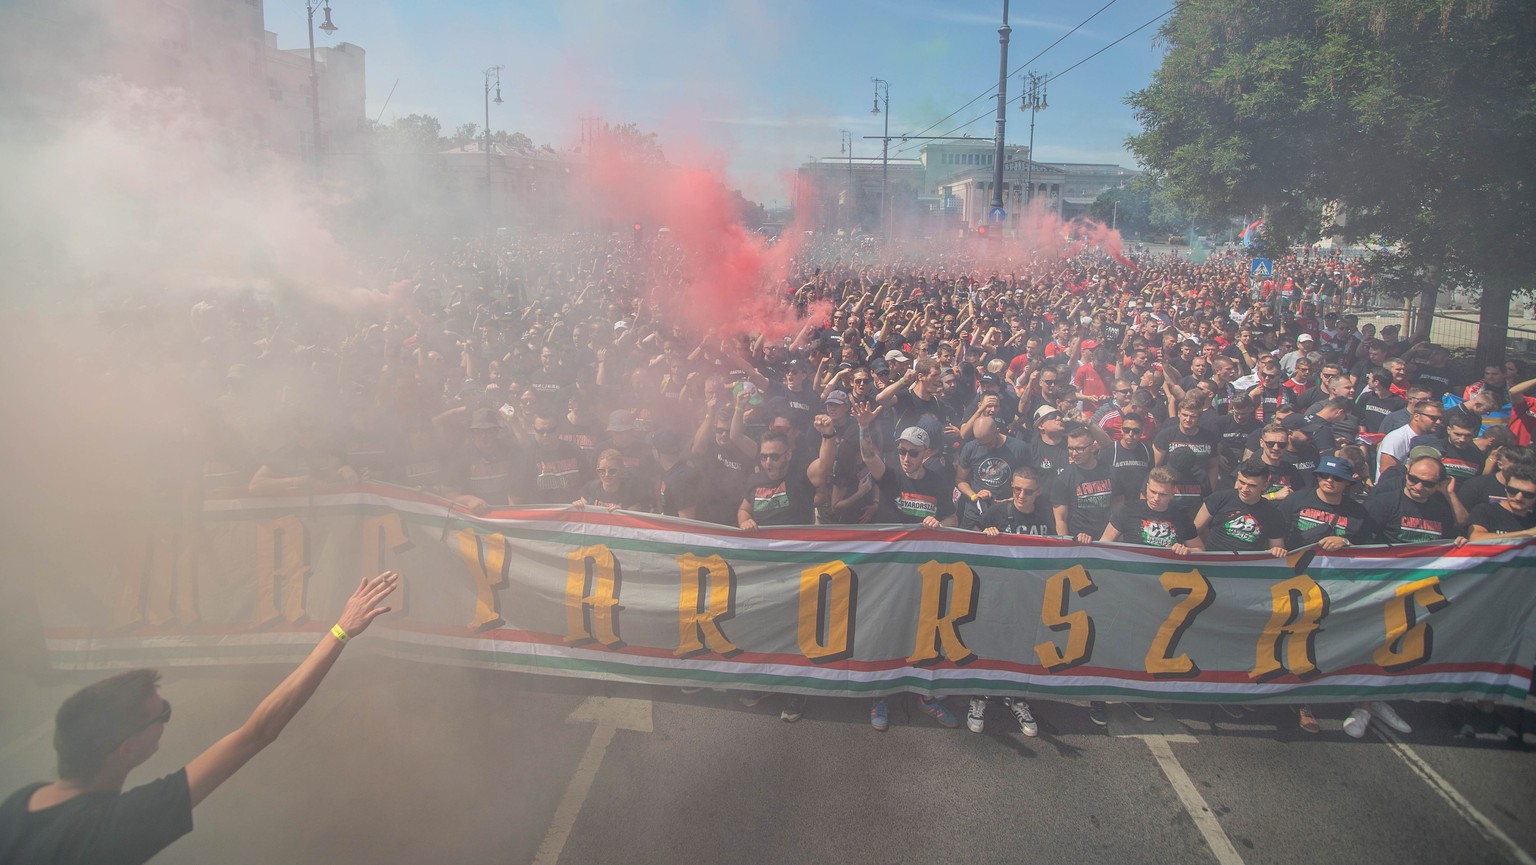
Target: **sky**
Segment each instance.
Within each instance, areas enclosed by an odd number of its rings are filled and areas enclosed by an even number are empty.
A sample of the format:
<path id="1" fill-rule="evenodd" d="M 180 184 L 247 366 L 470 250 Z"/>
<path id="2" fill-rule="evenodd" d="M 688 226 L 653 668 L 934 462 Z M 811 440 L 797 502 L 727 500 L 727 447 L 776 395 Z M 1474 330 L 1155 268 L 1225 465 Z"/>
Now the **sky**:
<path id="1" fill-rule="evenodd" d="M 993 136 L 1003 0 L 574 0 L 535 3 L 477 0 L 332 0 L 333 35 L 316 30 L 316 45 L 350 42 L 366 49 L 368 116 L 386 121 L 417 112 L 436 116 L 447 135 L 461 122 L 484 122 L 485 68 L 501 65 L 503 105 L 491 105 L 491 129 L 522 132 L 541 145 L 575 146 L 583 116 L 655 131 L 671 163 L 714 166 L 749 198 L 770 205 L 787 203 L 793 169 L 814 157 L 840 157 L 843 129 L 853 133 L 855 157 L 878 157 L 884 118 L 871 113 L 875 76 L 889 81 L 891 133 Z M 1010 8 L 1008 144 L 1029 143 L 1028 113 L 1017 109 L 1022 70 L 1061 75 L 1047 86 L 1048 108 L 1036 118 L 1035 153 L 1040 161 L 1113 163 L 1136 167 L 1123 142 L 1138 129 L 1124 96 L 1147 85 L 1162 56 L 1155 24 L 1128 35 L 1172 8 L 1166 0 L 1115 0 L 1084 24 L 1105 3 L 1015 3 Z M 266 25 L 284 49 L 308 44 L 303 0 L 266 0 Z M 892 156 L 916 157 L 918 144 L 892 142 Z M 926 128 L 981 94 L 987 94 L 939 126 Z"/>

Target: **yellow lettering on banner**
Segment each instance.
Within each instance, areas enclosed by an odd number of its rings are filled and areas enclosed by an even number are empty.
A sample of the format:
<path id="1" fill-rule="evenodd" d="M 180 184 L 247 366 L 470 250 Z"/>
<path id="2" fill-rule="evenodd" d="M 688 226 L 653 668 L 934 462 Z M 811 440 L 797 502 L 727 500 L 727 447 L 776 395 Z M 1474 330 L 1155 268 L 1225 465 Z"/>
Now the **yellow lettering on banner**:
<path id="1" fill-rule="evenodd" d="M 1272 585 L 1272 614 L 1257 644 L 1255 668 L 1248 675 L 1254 680 L 1265 681 L 1289 672 L 1303 679 L 1315 677 L 1321 673 L 1316 664 L 1315 643 L 1321 620 L 1328 614 L 1330 600 L 1320 585 L 1308 575 L 1302 574 Z M 1283 658 L 1281 642 L 1285 642 Z"/>
<path id="2" fill-rule="evenodd" d="M 848 653 L 851 641 L 853 598 L 853 573 L 842 560 L 835 561 L 805 569 L 801 572 L 797 624 L 797 638 L 801 653 L 810 660 L 824 662 L 843 659 Z"/>
<path id="3" fill-rule="evenodd" d="M 1214 602 L 1214 592 L 1210 583 L 1196 568 L 1186 572 L 1166 572 L 1161 575 L 1160 582 L 1167 593 L 1174 597 L 1185 596 L 1174 607 L 1167 619 L 1161 624 L 1145 658 L 1145 671 L 1158 678 L 1173 678 L 1197 675 L 1200 669 L 1185 652 L 1172 657 L 1180 638 L 1194 622 L 1195 617 Z"/>
<path id="4" fill-rule="evenodd" d="M 565 600 L 567 619 L 566 641 L 573 645 L 595 641 L 609 648 L 617 648 L 623 645 L 618 633 L 618 616 L 621 609 L 618 602 L 620 580 L 617 563 L 611 551 L 605 545 L 599 544 L 572 551 L 568 556 L 568 573 Z"/>
<path id="5" fill-rule="evenodd" d="M 968 663 L 977 657 L 962 643 L 956 627 L 974 618 L 976 602 L 977 584 L 974 571 L 964 562 L 943 564 L 936 561 L 930 561 L 918 567 L 923 583 L 914 651 L 907 663 L 922 665 L 937 662 L 942 656 L 956 664 Z"/>
<path id="6" fill-rule="evenodd" d="M 1432 577 L 1396 587 L 1395 596 L 1385 602 L 1383 610 L 1387 641 L 1372 654 L 1375 662 L 1384 669 L 1395 672 L 1410 668 L 1429 660 L 1433 647 L 1433 631 L 1428 622 L 1416 622 L 1416 608 L 1422 605 L 1430 614 L 1438 611 L 1451 603 L 1440 590 L 1440 577 Z"/>
<path id="7" fill-rule="evenodd" d="M 124 541 L 113 546 L 122 552 L 119 568 L 123 581 L 123 588 L 113 620 L 113 628 L 125 628 L 145 622 L 157 627 L 192 624 L 199 620 L 195 580 L 195 550 L 171 519 L 158 519 L 144 525 L 134 524 L 128 527 Z"/>
<path id="8" fill-rule="evenodd" d="M 1069 612 L 1069 592 L 1083 598 L 1097 589 L 1086 570 L 1079 564 L 1052 575 L 1047 579 L 1041 617 L 1042 623 L 1052 631 L 1068 631 L 1067 642 L 1065 652 L 1052 642 L 1043 642 L 1036 645 L 1035 651 L 1043 666 L 1050 672 L 1057 672 L 1085 662 L 1091 655 L 1094 642 L 1094 622 L 1084 611 Z"/>
<path id="9" fill-rule="evenodd" d="M 413 546 L 399 513 L 393 512 L 367 518 L 363 523 L 360 549 L 361 577 L 371 577 L 386 569 L 390 554 L 405 551 Z"/>
<path id="10" fill-rule="evenodd" d="M 686 552 L 677 558 L 681 576 L 679 616 L 679 644 L 674 654 L 678 657 L 688 657 L 710 651 L 723 655 L 737 654 L 741 651 L 720 631 L 719 622 L 730 619 L 734 613 L 734 578 L 730 567 L 720 555 L 701 557 Z M 707 600 L 701 607 L 701 594 Z"/>
<path id="11" fill-rule="evenodd" d="M 506 560 L 507 546 L 505 536 L 498 534 L 480 534 L 469 528 L 454 532 L 453 537 L 458 541 L 461 557 L 475 585 L 476 597 L 474 613 L 469 626 L 477 631 L 499 626 L 505 622 L 499 611 L 499 598 L 494 589 L 506 584 Z"/>
<path id="12" fill-rule="evenodd" d="M 308 562 L 308 534 L 305 526 L 296 516 L 286 515 L 258 526 L 256 547 L 258 559 L 256 574 L 257 606 L 256 620 L 259 625 L 269 624 L 281 618 L 296 623 L 305 617 L 304 596 L 310 569 Z"/>

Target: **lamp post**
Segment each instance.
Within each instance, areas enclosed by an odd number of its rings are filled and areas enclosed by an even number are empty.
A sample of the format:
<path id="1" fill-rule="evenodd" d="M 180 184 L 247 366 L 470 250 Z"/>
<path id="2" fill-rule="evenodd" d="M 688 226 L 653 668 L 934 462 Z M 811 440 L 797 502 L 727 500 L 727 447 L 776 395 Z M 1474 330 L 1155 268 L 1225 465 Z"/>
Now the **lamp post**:
<path id="1" fill-rule="evenodd" d="M 1050 74 L 1041 75 L 1031 71 L 1025 74 L 1025 93 L 1021 95 L 1020 110 L 1028 110 L 1030 114 L 1030 128 L 1026 167 L 1026 196 L 1023 204 L 1027 208 L 1032 204 L 1033 192 L 1032 180 L 1033 152 L 1033 141 L 1036 113 L 1048 107 L 1046 95 L 1046 85 Z"/>
<path id="2" fill-rule="evenodd" d="M 881 223 L 883 237 L 889 237 L 888 178 L 889 120 L 890 115 L 889 102 L 889 82 L 878 78 L 871 78 L 874 85 L 874 102 L 871 114 L 881 114 L 881 95 L 884 94 L 884 129 L 882 147 Z"/>
<path id="3" fill-rule="evenodd" d="M 484 70 L 485 116 L 484 141 L 487 194 L 488 206 L 490 200 L 492 184 L 491 133 L 489 126 L 489 109 L 494 80 L 495 97 L 494 102 L 499 105 L 503 103 L 500 91 L 500 72 L 503 66 L 497 65 Z"/>
<path id="4" fill-rule="evenodd" d="M 322 0 L 317 4 L 316 0 L 306 0 L 308 27 L 312 118 L 312 150 L 315 167 L 318 175 L 322 151 L 321 126 L 317 65 L 315 53 L 314 30 L 314 16 L 318 8 L 324 11 L 324 17 L 320 29 L 329 35 L 338 29 L 331 21 L 331 10 L 328 0 Z"/>
<path id="5" fill-rule="evenodd" d="M 1002 27 L 999 28 L 1000 50 L 999 83 L 998 89 L 994 153 L 993 188 L 990 204 L 993 210 L 997 211 L 1003 209 L 1003 176 L 1005 157 L 1004 149 L 1006 106 L 1007 58 L 1011 29 L 1008 24 L 1008 0 L 1004 0 Z"/>
<path id="6" fill-rule="evenodd" d="M 847 175 L 843 198 L 845 207 L 851 205 L 854 197 L 852 164 L 853 154 L 853 133 L 848 130 L 840 130 L 842 139 L 840 145 L 840 153 L 845 153 L 847 157 Z M 851 229 L 851 225 L 847 215 L 851 210 L 851 206 L 848 211 L 840 207 L 842 228 Z"/>

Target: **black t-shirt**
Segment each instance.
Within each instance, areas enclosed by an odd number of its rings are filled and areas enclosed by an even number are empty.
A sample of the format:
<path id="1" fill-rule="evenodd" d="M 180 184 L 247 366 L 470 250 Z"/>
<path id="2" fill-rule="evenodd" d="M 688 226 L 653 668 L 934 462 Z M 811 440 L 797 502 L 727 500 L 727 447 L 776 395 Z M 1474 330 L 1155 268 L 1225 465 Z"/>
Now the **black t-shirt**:
<path id="1" fill-rule="evenodd" d="M 1343 536 L 1352 544 L 1357 545 L 1371 543 L 1375 536 L 1375 527 L 1364 507 L 1346 496 L 1337 506 L 1321 502 L 1315 489 L 1294 493 L 1279 504 L 1286 523 L 1285 546 L 1293 550 L 1310 545 L 1329 535 Z"/>
<path id="2" fill-rule="evenodd" d="M 1215 433 L 1207 429 L 1199 428 L 1192 434 L 1183 433 L 1177 424 L 1172 424 L 1158 433 L 1155 440 L 1156 447 L 1169 457 L 1179 450 L 1189 450 L 1194 458 L 1192 467 L 1196 480 L 1203 484 L 1209 482 L 1208 473 L 1210 457 L 1219 453 L 1220 440 Z"/>
<path id="3" fill-rule="evenodd" d="M 1270 482 L 1264 493 L 1267 498 L 1274 499 L 1281 491 L 1289 489 L 1293 493 L 1310 488 L 1312 484 L 1313 476 L 1308 472 L 1303 472 L 1293 463 L 1283 459 L 1278 466 L 1270 466 L 1271 471 Z"/>
<path id="4" fill-rule="evenodd" d="M 1028 444 L 1028 465 L 1043 472 L 1044 480 L 1050 481 L 1069 464 L 1066 440 L 1064 436 L 1060 444 L 1052 445 L 1042 440 L 1037 432 Z"/>
<path id="5" fill-rule="evenodd" d="M 1447 440 L 1442 448 L 1442 463 L 1448 476 L 1455 479 L 1458 486 L 1469 479 L 1481 475 L 1486 457 L 1475 445 L 1470 444 L 1460 447 L 1450 444 Z"/>
<path id="6" fill-rule="evenodd" d="M 1224 470 L 1229 471 L 1242 461 L 1242 457 L 1251 436 L 1265 425 L 1254 418 L 1242 419 L 1235 414 L 1218 416 L 1209 428 L 1219 437 Z"/>
<path id="7" fill-rule="evenodd" d="M 1243 502 L 1235 489 L 1217 491 L 1206 499 L 1204 504 L 1211 518 L 1206 544 L 1209 550 L 1247 552 L 1267 550 L 1271 539 L 1283 538 L 1285 534 L 1284 520 L 1279 509 L 1274 502 L 1263 499 L 1252 505 Z"/>
<path id="8" fill-rule="evenodd" d="M 1442 495 L 1436 494 L 1423 504 L 1413 501 L 1399 487 L 1395 490 L 1383 490 L 1369 497 L 1366 502 L 1366 510 L 1376 525 L 1380 539 L 1388 544 L 1401 544 L 1447 540 L 1457 536 L 1456 522 L 1452 508 Z"/>
<path id="9" fill-rule="evenodd" d="M 1496 474 L 1477 475 L 1466 480 L 1457 480 L 1457 496 L 1469 513 L 1480 504 L 1488 503 L 1497 505 L 1507 499 L 1504 483 L 1499 480 Z"/>
<path id="10" fill-rule="evenodd" d="M 10 865 L 139 865 L 194 828 L 187 775 L 184 769 L 124 793 L 105 791 L 82 794 L 56 806 L 29 813 L 26 806 L 33 793 L 46 784 L 35 783 L 20 789 L 0 804 L 0 861 Z"/>
<path id="11" fill-rule="evenodd" d="M 1094 468 L 1088 469 L 1076 464 L 1069 464 L 1051 485 L 1051 502 L 1053 506 L 1063 505 L 1067 507 L 1067 535 L 1087 534 L 1096 540 L 1101 536 L 1109 521 L 1111 501 L 1116 491 L 1113 486 L 1113 470 L 1100 459 Z"/>
<path id="12" fill-rule="evenodd" d="M 1500 504 L 1484 503 L 1476 505 L 1470 512 L 1470 525 L 1480 526 L 1490 532 L 1499 533 L 1517 532 L 1536 527 L 1536 509 L 1523 518 L 1515 515 Z"/>
<path id="13" fill-rule="evenodd" d="M 997 447 L 989 448 L 974 439 L 965 443 L 958 454 L 958 464 L 968 471 L 968 482 L 974 491 L 985 489 L 991 491 L 995 498 L 1006 496 L 1003 492 L 1008 488 L 1013 471 L 1028 463 L 1029 452 L 1023 442 L 1010 436 L 1004 439 Z"/>
<path id="14" fill-rule="evenodd" d="M 815 488 L 805 474 L 790 470 L 782 480 L 772 481 L 760 470 L 748 483 L 745 495 L 745 502 L 753 520 L 761 526 L 809 525 L 814 523 L 814 510 Z"/>
<path id="15" fill-rule="evenodd" d="M 1388 415 L 1406 406 L 1406 399 L 1390 394 L 1385 397 L 1380 397 L 1373 391 L 1368 391 L 1360 397 L 1357 403 L 1366 432 L 1371 433 L 1381 432 L 1382 423 Z"/>
<path id="16" fill-rule="evenodd" d="M 1115 489 L 1128 497 L 1138 495 L 1143 488 L 1153 461 L 1152 449 L 1143 441 L 1138 441 L 1134 446 L 1127 448 L 1117 442 L 1113 444 L 1108 456 L 1108 460 L 1112 468 Z M 1101 460 L 1104 458 L 1101 450 Z"/>
<path id="17" fill-rule="evenodd" d="M 648 486 L 637 481 L 633 478 L 621 478 L 617 489 L 612 492 L 604 491 L 601 480 L 593 480 L 584 485 L 579 495 L 589 506 L 600 507 L 615 507 L 626 510 L 644 511 L 652 507 L 651 495 Z"/>
<path id="18" fill-rule="evenodd" d="M 1014 506 L 1011 499 L 994 502 L 989 505 L 981 516 L 979 528 L 995 528 L 1003 533 L 1034 536 L 1051 537 L 1056 535 L 1054 517 L 1043 505 L 1043 496 L 1036 499 L 1036 510 L 1029 512 L 1020 512 Z"/>
<path id="19" fill-rule="evenodd" d="M 568 504 L 579 496 L 582 484 L 591 474 L 584 457 L 575 445 L 556 439 L 551 447 L 535 447 L 528 450 L 527 466 L 523 478 L 522 502 L 526 504 Z"/>
<path id="20" fill-rule="evenodd" d="M 877 482 L 879 506 L 875 520 L 882 523 L 921 523 L 928 515 L 942 521 L 954 513 L 953 491 L 954 487 L 952 477 L 927 469 L 921 478 L 913 479 L 897 467 L 888 466 Z"/>
<path id="21" fill-rule="evenodd" d="M 1119 534 L 1119 541 L 1126 543 L 1165 548 L 1169 548 L 1180 542 L 1186 542 L 1197 535 L 1192 521 L 1185 515 L 1172 508 L 1161 512 L 1154 511 L 1148 508 L 1144 500 L 1139 500 L 1115 511 L 1111 519 Z"/>
<path id="22" fill-rule="evenodd" d="M 664 470 L 661 476 L 660 493 L 660 508 L 663 515 L 677 517 L 681 509 L 697 507 L 702 494 L 702 474 L 686 460 L 680 460 L 670 469 Z"/>

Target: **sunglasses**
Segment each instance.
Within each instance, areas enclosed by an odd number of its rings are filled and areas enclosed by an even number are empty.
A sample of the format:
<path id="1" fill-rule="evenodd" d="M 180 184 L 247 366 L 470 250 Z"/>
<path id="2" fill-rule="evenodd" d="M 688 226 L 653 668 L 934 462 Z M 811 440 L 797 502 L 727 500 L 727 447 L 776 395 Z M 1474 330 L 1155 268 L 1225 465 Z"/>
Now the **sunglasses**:
<path id="1" fill-rule="evenodd" d="M 1405 480 L 1405 484 L 1416 486 L 1433 486 L 1439 483 L 1439 479 L 1425 479 L 1410 475 L 1406 475 Z"/>
<path id="2" fill-rule="evenodd" d="M 544 428 L 534 427 L 533 432 L 537 435 L 550 435 L 556 433 L 558 428 Z"/>
<path id="3" fill-rule="evenodd" d="M 1261 441 L 1262 446 L 1269 448 L 1280 448 L 1285 446 L 1288 443 L 1284 441 Z"/>
<path id="4" fill-rule="evenodd" d="M 896 450 L 899 457 L 921 458 L 923 451 L 919 449 L 898 448 Z"/>
<path id="5" fill-rule="evenodd" d="M 1012 487 L 1013 492 L 1026 496 L 1039 494 L 1040 490 L 1036 487 Z"/>
<path id="6" fill-rule="evenodd" d="M 168 724 L 172 715 L 172 708 L 170 702 L 162 698 L 163 707 L 161 711 L 158 715 L 136 728 L 123 739 L 124 742 L 141 732 L 156 724 Z"/>
<path id="7" fill-rule="evenodd" d="M 620 474 L 622 470 L 615 468 L 599 468 L 596 473 L 600 476 L 615 476 Z"/>
<path id="8" fill-rule="evenodd" d="M 1536 490 L 1525 490 L 1507 486 L 1504 488 L 1509 499 L 1536 499 Z"/>
<path id="9" fill-rule="evenodd" d="M 781 452 L 764 452 L 759 455 L 759 459 L 762 461 L 778 461 L 786 458 L 786 454 Z"/>

